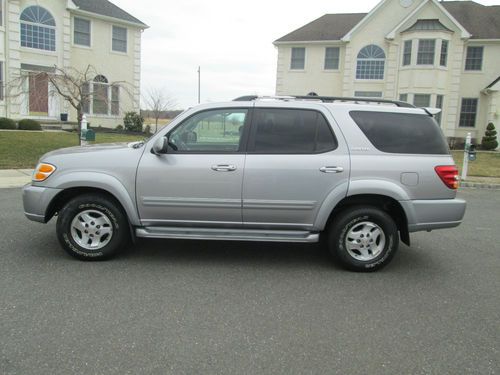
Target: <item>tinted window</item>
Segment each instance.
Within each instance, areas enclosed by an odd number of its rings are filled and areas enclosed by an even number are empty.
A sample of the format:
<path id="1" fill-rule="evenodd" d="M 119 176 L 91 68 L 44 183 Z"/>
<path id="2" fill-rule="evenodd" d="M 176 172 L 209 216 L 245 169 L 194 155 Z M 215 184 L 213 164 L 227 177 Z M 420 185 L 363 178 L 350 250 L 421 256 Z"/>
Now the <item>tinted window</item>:
<path id="1" fill-rule="evenodd" d="M 256 110 L 254 123 L 253 140 L 251 150 L 257 153 L 282 154 L 319 153 L 330 151 L 337 147 L 337 142 L 328 123 L 322 114 L 316 111 L 287 109 L 261 109 Z"/>
<path id="2" fill-rule="evenodd" d="M 349 113 L 353 119 L 372 144 L 381 151 L 391 153 L 426 154 L 448 154 L 449 152 L 447 144 L 439 127 L 432 117 L 428 115 L 363 111 L 353 111 Z"/>
<path id="3" fill-rule="evenodd" d="M 240 149 L 240 142 L 248 111 L 245 109 L 224 109 L 222 110 L 212 110 L 199 113 L 189 118 L 173 130 L 169 135 L 169 142 L 174 151 L 185 153 L 189 152 L 200 153 L 217 153 L 238 152 Z"/>

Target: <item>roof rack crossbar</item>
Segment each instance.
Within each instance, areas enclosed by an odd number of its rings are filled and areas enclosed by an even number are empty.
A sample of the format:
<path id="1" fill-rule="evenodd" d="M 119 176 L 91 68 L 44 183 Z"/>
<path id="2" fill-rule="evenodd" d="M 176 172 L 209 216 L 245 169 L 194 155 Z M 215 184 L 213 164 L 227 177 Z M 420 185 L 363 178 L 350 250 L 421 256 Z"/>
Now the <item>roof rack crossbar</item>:
<path id="1" fill-rule="evenodd" d="M 372 98 L 346 97 L 320 96 L 311 95 L 295 96 L 296 95 L 288 96 L 262 96 L 250 95 L 248 96 L 244 96 L 234 99 L 234 101 L 252 101 L 260 99 L 290 100 L 305 100 L 320 101 L 325 103 L 342 102 L 367 103 L 389 104 L 393 104 L 398 107 L 409 108 L 416 108 L 415 106 L 409 103 L 401 101 L 395 100 Z"/>

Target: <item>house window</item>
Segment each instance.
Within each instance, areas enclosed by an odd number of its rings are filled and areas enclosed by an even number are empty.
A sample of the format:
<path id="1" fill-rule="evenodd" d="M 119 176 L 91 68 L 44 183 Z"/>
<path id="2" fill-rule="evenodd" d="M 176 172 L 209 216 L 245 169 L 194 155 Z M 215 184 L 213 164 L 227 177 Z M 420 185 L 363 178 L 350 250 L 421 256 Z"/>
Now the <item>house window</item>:
<path id="1" fill-rule="evenodd" d="M 400 94 L 399 96 L 399 100 L 403 102 L 408 102 L 408 94 L 406 93 L 404 94 Z"/>
<path id="2" fill-rule="evenodd" d="M 119 115 L 119 86 L 115 85 L 114 84 L 111 88 L 111 115 L 115 116 Z"/>
<path id="3" fill-rule="evenodd" d="M 0 100 L 4 100 L 4 71 L 3 73 L 4 63 L 2 62 L 0 62 Z M 0 2 L 1 4 L 1 0 Z"/>
<path id="4" fill-rule="evenodd" d="M 418 46 L 417 65 L 434 65 L 435 49 L 435 40 L 431 39 L 420 39 Z"/>
<path id="5" fill-rule="evenodd" d="M 357 59 L 356 79 L 376 79 L 380 80 L 384 78 L 385 62 L 385 54 L 383 50 L 379 47 L 375 45 L 368 45 L 360 50 Z"/>
<path id="6" fill-rule="evenodd" d="M 431 94 L 415 94 L 414 97 L 414 105 L 419 108 L 428 107 L 430 107 Z"/>
<path id="7" fill-rule="evenodd" d="M 472 46 L 467 48 L 467 53 L 466 57 L 465 70 L 468 71 L 482 71 L 483 55 L 484 48 L 481 46 Z"/>
<path id="8" fill-rule="evenodd" d="M 478 99 L 476 98 L 462 98 L 459 127 L 475 127 L 476 115 L 477 115 Z"/>
<path id="9" fill-rule="evenodd" d="M 93 114 L 103 114 L 108 115 L 108 87 L 109 89 L 108 81 L 105 76 L 99 75 L 95 77 L 93 85 Z"/>
<path id="10" fill-rule="evenodd" d="M 82 112 L 86 114 L 90 114 L 90 83 L 84 83 L 82 86 L 81 96 L 82 102 Z"/>
<path id="11" fill-rule="evenodd" d="M 90 21 L 85 19 L 74 17 L 74 44 L 90 47 L 91 43 L 91 30 Z"/>
<path id="12" fill-rule="evenodd" d="M 443 109 L 444 96 L 442 95 L 437 95 L 436 100 L 436 108 Z M 439 124 L 441 124 L 442 112 L 441 110 L 441 112 L 435 115 L 436 122 Z"/>
<path id="13" fill-rule="evenodd" d="M 412 43 L 412 40 L 408 40 L 404 42 L 403 61 L 403 66 L 407 66 L 411 64 Z"/>
<path id="14" fill-rule="evenodd" d="M 324 69 L 327 70 L 338 70 L 339 68 L 339 53 L 340 49 L 337 47 L 327 47 L 325 50 L 325 54 Z"/>
<path id="15" fill-rule="evenodd" d="M 39 6 L 29 6 L 21 13 L 20 20 L 21 46 L 24 47 L 52 51 L 56 51 L 56 39 L 55 35 L 56 27 L 55 21 L 51 14 L 46 9 Z"/>
<path id="16" fill-rule="evenodd" d="M 446 67 L 447 66 L 448 48 L 449 42 L 445 40 L 442 40 L 440 56 L 440 66 Z"/>
<path id="17" fill-rule="evenodd" d="M 127 51 L 127 30 L 126 28 L 113 25 L 112 28 L 112 50 L 114 51 L 126 53 Z"/>
<path id="18" fill-rule="evenodd" d="M 291 62 L 290 69 L 293 70 L 303 70 L 305 67 L 305 48 L 302 47 L 298 48 L 293 47 L 291 53 Z"/>
<path id="19" fill-rule="evenodd" d="M 355 97 L 364 98 L 382 98 L 382 92 L 372 91 L 355 91 L 354 95 Z"/>

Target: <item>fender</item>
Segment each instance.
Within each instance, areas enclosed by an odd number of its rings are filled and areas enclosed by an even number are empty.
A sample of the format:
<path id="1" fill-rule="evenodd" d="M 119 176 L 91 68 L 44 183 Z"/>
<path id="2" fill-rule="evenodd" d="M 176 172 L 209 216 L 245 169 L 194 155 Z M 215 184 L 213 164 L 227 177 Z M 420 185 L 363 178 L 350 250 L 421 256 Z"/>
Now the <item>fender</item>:
<path id="1" fill-rule="evenodd" d="M 54 180 L 51 180 L 51 187 L 64 190 L 70 188 L 95 188 L 103 190 L 114 196 L 120 203 L 124 209 L 132 226 L 140 226 L 140 220 L 136 209 L 135 200 L 133 199 L 134 193 L 128 191 L 120 180 L 113 176 L 101 172 L 81 171 L 76 171 L 54 176 Z"/>
<path id="2" fill-rule="evenodd" d="M 357 195 L 362 195 L 366 194 L 373 195 L 380 195 L 389 197 L 401 202 L 410 200 L 410 198 L 405 190 L 395 183 L 388 180 L 352 180 L 341 184 L 335 187 L 329 194 L 324 201 L 319 211 L 314 224 L 314 228 L 323 231 L 330 216 L 330 215 L 335 208 L 344 198 Z"/>
<path id="3" fill-rule="evenodd" d="M 348 192 L 349 184 L 348 180 L 343 180 L 345 181 L 338 185 L 332 190 L 331 190 L 323 202 L 319 210 L 313 227 L 318 230 L 322 231 L 325 227 L 329 217 L 331 213 L 338 203 L 345 198 Z"/>

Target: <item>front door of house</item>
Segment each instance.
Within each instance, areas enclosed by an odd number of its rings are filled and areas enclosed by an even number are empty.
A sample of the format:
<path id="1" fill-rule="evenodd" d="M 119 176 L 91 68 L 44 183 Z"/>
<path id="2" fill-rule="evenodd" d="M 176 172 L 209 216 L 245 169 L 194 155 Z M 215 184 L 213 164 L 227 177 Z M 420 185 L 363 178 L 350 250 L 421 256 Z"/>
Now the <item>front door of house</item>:
<path id="1" fill-rule="evenodd" d="M 48 116 L 49 107 L 48 86 L 48 77 L 46 73 L 31 73 L 29 76 L 29 115 L 34 116 Z"/>

